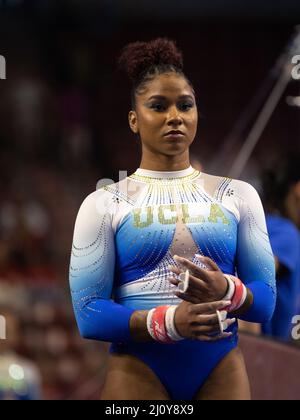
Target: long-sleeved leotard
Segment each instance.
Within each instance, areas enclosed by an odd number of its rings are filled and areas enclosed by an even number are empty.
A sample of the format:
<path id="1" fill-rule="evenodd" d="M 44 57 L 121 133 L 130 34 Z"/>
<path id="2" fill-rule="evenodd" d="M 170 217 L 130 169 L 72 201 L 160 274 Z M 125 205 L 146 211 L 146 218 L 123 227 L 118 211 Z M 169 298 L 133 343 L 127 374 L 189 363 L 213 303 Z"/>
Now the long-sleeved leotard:
<path id="1" fill-rule="evenodd" d="M 174 345 L 163 345 L 159 343 L 136 344 L 131 340 L 129 325 L 130 317 L 135 310 L 150 309 L 163 304 L 179 304 L 180 300 L 174 296 L 174 287 L 167 279 L 172 274 L 167 270 L 168 265 L 178 265 L 173 258 L 175 254 L 191 259 L 195 264 L 202 265 L 194 254 L 201 254 L 212 258 L 224 273 L 236 274 L 253 293 L 254 303 L 242 319 L 253 322 L 262 323 L 271 319 L 274 310 L 276 297 L 274 259 L 268 237 L 264 213 L 260 199 L 255 189 L 245 182 L 213 176 L 197 171 L 191 167 L 183 171 L 171 172 L 160 172 L 138 169 L 134 174 L 118 183 L 97 190 L 86 198 L 80 209 L 76 220 L 70 270 L 70 283 L 75 314 L 82 337 L 115 343 L 110 350 L 135 354 L 152 368 L 170 390 L 172 380 L 160 371 L 159 361 L 153 359 L 157 349 L 160 359 L 165 352 L 166 360 L 171 360 L 170 351 L 175 357 L 176 352 L 187 351 L 197 354 L 198 365 L 200 353 L 203 363 L 198 366 L 203 372 L 200 386 L 218 361 L 237 344 L 237 324 L 231 327 L 233 338 L 209 344 L 187 340 Z M 199 381 L 199 376 L 197 381 L 185 397 L 193 395 Z M 209 352 L 216 355 L 210 362 L 204 357 Z M 169 394 L 181 397 L 174 388 Z"/>

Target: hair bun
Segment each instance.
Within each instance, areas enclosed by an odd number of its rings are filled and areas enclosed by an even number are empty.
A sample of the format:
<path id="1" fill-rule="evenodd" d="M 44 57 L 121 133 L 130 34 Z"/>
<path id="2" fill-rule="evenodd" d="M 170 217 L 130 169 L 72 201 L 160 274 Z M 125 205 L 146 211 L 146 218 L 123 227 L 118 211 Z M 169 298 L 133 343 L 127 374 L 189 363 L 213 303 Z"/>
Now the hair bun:
<path id="1" fill-rule="evenodd" d="M 179 70 L 183 70 L 183 59 L 181 51 L 177 47 L 175 41 L 165 38 L 158 38 L 148 42 L 137 42 L 131 43 L 124 47 L 119 58 L 119 65 L 121 69 L 125 70 L 132 82 L 137 82 L 141 76 L 143 74 L 149 69 L 154 66 L 164 65 L 173 66 Z"/>

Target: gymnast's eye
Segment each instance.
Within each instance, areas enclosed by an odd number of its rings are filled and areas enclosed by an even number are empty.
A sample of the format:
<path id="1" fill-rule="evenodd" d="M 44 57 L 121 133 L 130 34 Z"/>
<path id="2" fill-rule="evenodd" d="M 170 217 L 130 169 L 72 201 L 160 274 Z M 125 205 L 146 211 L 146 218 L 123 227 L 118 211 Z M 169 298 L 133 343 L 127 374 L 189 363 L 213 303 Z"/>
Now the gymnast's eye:
<path id="1" fill-rule="evenodd" d="M 158 112 L 161 112 L 165 110 L 166 109 L 165 105 L 164 105 L 161 103 L 154 103 L 150 105 L 150 108 Z"/>
<path id="2" fill-rule="evenodd" d="M 194 107 L 194 104 L 191 102 L 183 102 L 178 105 L 178 109 L 181 111 L 185 112 L 190 110 L 190 109 Z"/>

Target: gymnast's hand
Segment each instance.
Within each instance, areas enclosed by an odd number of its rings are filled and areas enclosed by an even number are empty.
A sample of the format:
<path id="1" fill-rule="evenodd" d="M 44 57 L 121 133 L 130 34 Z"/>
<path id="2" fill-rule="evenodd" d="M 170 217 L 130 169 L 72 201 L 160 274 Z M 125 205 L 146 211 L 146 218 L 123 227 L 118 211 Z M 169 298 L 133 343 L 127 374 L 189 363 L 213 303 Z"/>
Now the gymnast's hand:
<path id="1" fill-rule="evenodd" d="M 214 261 L 207 257 L 197 256 L 197 257 L 207 268 L 205 269 L 200 267 L 189 260 L 178 256 L 173 257 L 182 269 L 175 266 L 169 266 L 168 269 L 176 275 L 178 276 L 188 270 L 190 272 L 188 289 L 184 293 L 178 289 L 175 293 L 176 296 L 183 300 L 194 304 L 212 302 L 218 301 L 224 298 L 228 289 L 228 283 L 222 272 Z M 176 277 L 169 277 L 168 280 L 177 287 L 180 282 Z"/>
<path id="2" fill-rule="evenodd" d="M 217 341 L 232 336 L 231 332 L 228 333 L 224 332 L 227 328 L 236 322 L 236 319 L 226 319 L 227 315 L 227 312 L 221 310 L 231 302 L 226 301 L 222 301 L 199 304 L 193 304 L 183 301 L 177 308 L 175 314 L 175 323 L 176 329 L 180 336 L 185 338 L 203 341 Z M 220 321 L 224 321 L 222 323 L 222 332 L 220 329 Z M 221 318 L 219 321 L 217 311 L 221 311 L 219 313 Z"/>

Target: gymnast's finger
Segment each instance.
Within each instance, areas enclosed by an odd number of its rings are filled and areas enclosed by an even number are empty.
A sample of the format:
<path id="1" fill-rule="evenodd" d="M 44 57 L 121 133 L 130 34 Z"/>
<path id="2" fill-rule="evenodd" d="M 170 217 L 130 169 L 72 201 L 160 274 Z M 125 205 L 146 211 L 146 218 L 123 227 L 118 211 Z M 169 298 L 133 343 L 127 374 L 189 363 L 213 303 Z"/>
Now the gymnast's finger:
<path id="1" fill-rule="evenodd" d="M 189 302 L 195 304 L 199 304 L 199 298 L 196 297 L 192 295 L 186 293 L 176 292 L 173 294 L 180 299 L 184 301 Z"/>
<path id="2" fill-rule="evenodd" d="M 231 301 L 216 301 L 218 302 L 203 303 L 197 304 L 192 307 L 191 310 L 192 313 L 201 314 L 208 314 L 215 313 L 217 309 L 218 310 L 221 310 L 231 305 Z"/>
<path id="3" fill-rule="evenodd" d="M 176 261 L 177 262 L 186 268 L 195 275 L 203 280 L 208 281 L 209 281 L 209 276 L 207 275 L 208 271 L 200 267 L 189 260 L 178 256 L 174 256 L 174 258 Z"/>
<path id="4" fill-rule="evenodd" d="M 212 271 L 220 271 L 220 268 L 218 266 L 211 258 L 207 257 L 197 254 L 196 255 L 196 256 L 202 263 L 211 268 Z"/>

